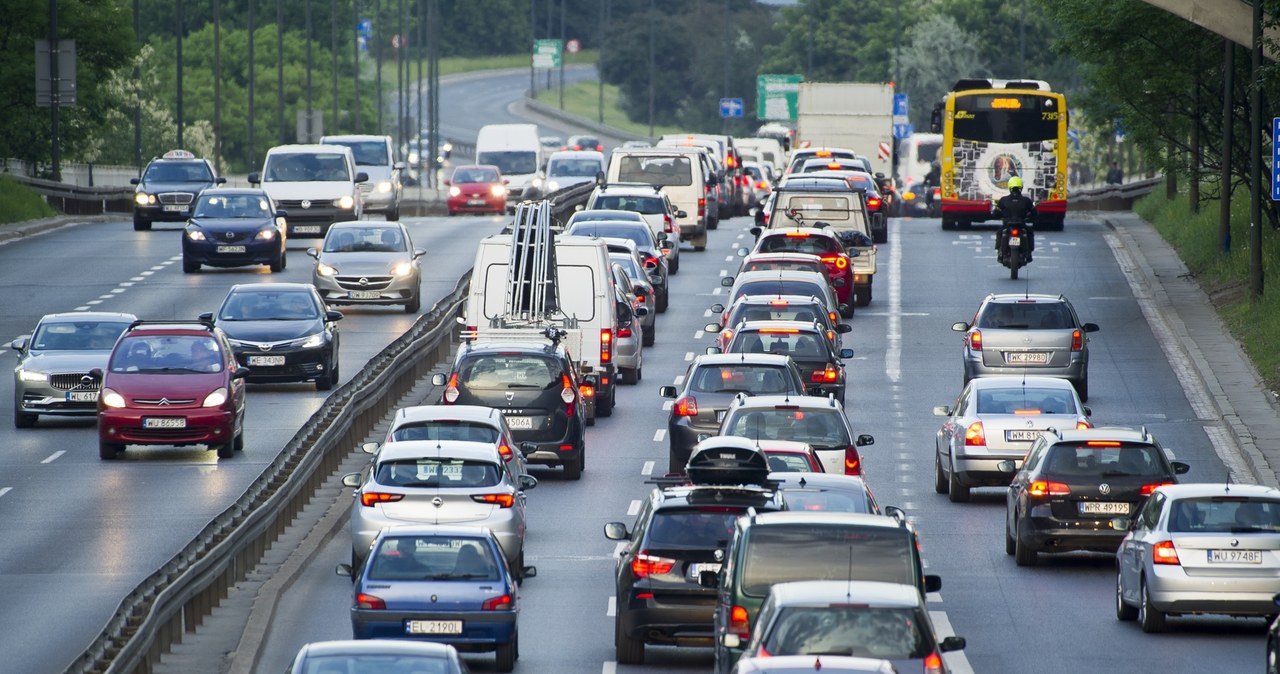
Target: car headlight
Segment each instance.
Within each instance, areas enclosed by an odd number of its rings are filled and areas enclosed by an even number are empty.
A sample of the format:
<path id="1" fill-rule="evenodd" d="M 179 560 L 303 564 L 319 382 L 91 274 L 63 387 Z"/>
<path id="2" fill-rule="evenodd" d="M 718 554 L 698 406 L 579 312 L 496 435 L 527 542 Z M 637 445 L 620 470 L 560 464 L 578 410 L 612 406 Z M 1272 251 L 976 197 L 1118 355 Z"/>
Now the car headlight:
<path id="1" fill-rule="evenodd" d="M 461 192 L 460 188 L 456 186 L 451 186 L 449 190 L 449 196 L 454 197 L 460 196 Z"/>
<path id="2" fill-rule="evenodd" d="M 49 374 L 31 370 L 20 369 L 17 370 L 19 379 L 25 382 L 48 382 L 48 375 Z"/>
<path id="3" fill-rule="evenodd" d="M 506 195 L 506 188 L 502 185 L 493 185 L 490 189 L 491 194 L 496 197 L 501 197 Z"/>
<path id="4" fill-rule="evenodd" d="M 333 206 L 343 209 L 352 209 L 354 206 L 354 198 L 348 195 L 345 195 L 333 201 Z"/>
<path id="5" fill-rule="evenodd" d="M 155 203 L 156 199 L 154 195 L 151 195 L 144 192 L 137 192 L 134 199 L 138 205 L 150 205 Z"/>
<path id="6" fill-rule="evenodd" d="M 217 407 L 222 405 L 228 400 L 228 390 L 224 387 L 220 387 L 208 395 L 202 404 L 203 407 Z"/>
<path id="7" fill-rule="evenodd" d="M 259 231 L 255 236 L 256 240 L 270 241 L 275 239 L 277 234 L 276 230 L 273 228 L 268 228 Z"/>
<path id="8" fill-rule="evenodd" d="M 543 182 L 542 179 L 536 177 L 529 181 L 529 186 L 536 188 L 541 186 Z"/>
<path id="9" fill-rule="evenodd" d="M 109 388 L 104 388 L 101 392 L 100 399 L 103 405 L 110 408 L 122 408 L 126 406 L 126 401 L 122 395 Z"/>
<path id="10" fill-rule="evenodd" d="M 378 183 L 376 188 L 378 192 L 383 193 L 388 193 L 392 190 L 392 186 L 391 182 L 387 181 L 383 181 Z"/>
<path id="11" fill-rule="evenodd" d="M 411 164 L 415 164 L 419 162 L 419 154 L 415 152 L 409 153 L 407 161 Z"/>
<path id="12" fill-rule="evenodd" d="M 413 273 L 413 265 L 409 262 L 401 262 L 394 264 L 391 268 L 392 275 L 403 278 L 409 276 Z"/>
<path id="13" fill-rule="evenodd" d="M 323 346 L 325 340 L 323 333 L 317 333 L 307 337 L 300 345 L 300 348 L 317 348 Z"/>
<path id="14" fill-rule="evenodd" d="M 331 277 L 336 275 L 339 271 L 334 267 L 325 263 L 317 263 L 316 271 L 320 276 L 327 277 Z"/>
<path id="15" fill-rule="evenodd" d="M 194 241 L 203 241 L 208 240 L 203 231 L 196 229 L 189 229 L 186 233 L 187 239 Z"/>
<path id="16" fill-rule="evenodd" d="M 559 183 L 555 181 L 546 181 L 546 187 L 547 191 L 551 192 L 558 191 L 560 188 Z"/>

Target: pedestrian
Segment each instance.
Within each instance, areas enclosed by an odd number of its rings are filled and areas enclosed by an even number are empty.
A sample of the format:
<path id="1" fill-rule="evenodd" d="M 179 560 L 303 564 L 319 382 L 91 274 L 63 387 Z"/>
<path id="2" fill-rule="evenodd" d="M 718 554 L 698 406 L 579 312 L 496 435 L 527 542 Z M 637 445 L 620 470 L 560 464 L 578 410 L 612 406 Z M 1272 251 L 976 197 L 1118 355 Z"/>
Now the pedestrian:
<path id="1" fill-rule="evenodd" d="M 1123 182 L 1123 173 L 1117 162 L 1113 160 L 1106 176 L 1106 184 L 1118 185 Z"/>

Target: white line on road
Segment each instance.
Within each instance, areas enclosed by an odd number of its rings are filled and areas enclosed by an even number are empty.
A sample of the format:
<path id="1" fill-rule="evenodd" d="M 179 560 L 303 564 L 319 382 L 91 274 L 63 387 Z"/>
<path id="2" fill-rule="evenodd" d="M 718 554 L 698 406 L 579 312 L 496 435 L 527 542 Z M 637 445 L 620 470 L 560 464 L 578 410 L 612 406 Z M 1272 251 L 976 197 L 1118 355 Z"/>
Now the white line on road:
<path id="1" fill-rule="evenodd" d="M 136 283 L 132 281 L 128 281 L 126 282 L 121 282 L 119 285 L 123 288 L 132 287 Z"/>
<path id="2" fill-rule="evenodd" d="M 120 294 L 126 292 L 126 288 L 115 288 L 109 291 L 109 293 L 113 295 L 118 294 Z"/>
<path id="3" fill-rule="evenodd" d="M 902 245 L 896 245 L 890 248 L 888 282 L 889 312 L 886 338 L 885 371 L 890 384 L 897 384 L 901 378 L 902 332 L 901 318 L 902 304 L 901 279 L 902 273 Z M 895 240 L 898 240 L 897 232 L 900 222 L 894 220 Z"/>
<path id="4" fill-rule="evenodd" d="M 655 461 L 647 461 L 643 464 L 641 474 L 647 477 L 652 475 L 654 468 Z"/>
<path id="5" fill-rule="evenodd" d="M 916 503 L 909 501 L 905 501 L 899 506 L 905 510 L 914 510 L 916 507 Z"/>
<path id="6" fill-rule="evenodd" d="M 952 674 L 972 674 L 974 671 L 963 651 L 954 651 L 943 654 L 943 658 Z M 944 638 L 955 634 L 945 611 L 931 611 L 930 616 L 938 636 Z"/>
<path id="7" fill-rule="evenodd" d="M 103 300 L 111 299 L 115 296 L 112 294 L 105 294 L 100 296 L 96 299 Z"/>
<path id="8" fill-rule="evenodd" d="M 607 603 L 606 616 L 608 617 L 612 617 L 616 616 L 616 596 L 610 596 Z"/>
<path id="9" fill-rule="evenodd" d="M 678 387 L 684 383 L 685 379 L 685 375 L 679 375 L 675 377 L 673 384 Z"/>
<path id="10" fill-rule="evenodd" d="M 88 305 L 96 305 L 101 303 L 103 301 L 100 299 L 94 299 L 96 300 L 91 300 L 85 303 Z"/>
<path id="11" fill-rule="evenodd" d="M 687 362 L 692 361 L 694 357 L 694 353 L 692 352 L 686 352 L 684 359 Z"/>
<path id="12" fill-rule="evenodd" d="M 711 294 L 717 296 L 722 294 L 723 288 L 721 287 L 719 288 L 715 288 Z"/>
<path id="13" fill-rule="evenodd" d="M 628 546 L 629 545 L 627 541 L 618 541 L 615 546 L 612 557 L 615 558 L 619 557 Z"/>
<path id="14" fill-rule="evenodd" d="M 67 452 L 64 450 L 58 450 L 52 454 L 48 457 L 41 461 L 42 464 L 48 464 L 54 461 Z"/>
<path id="15" fill-rule="evenodd" d="M 87 311 L 91 308 L 87 305 L 82 305 L 75 308 L 74 311 Z"/>
<path id="16" fill-rule="evenodd" d="M 926 594 L 928 603 L 943 603 L 943 600 L 941 594 L 937 592 L 930 592 Z"/>
<path id="17" fill-rule="evenodd" d="M 734 256 L 730 255 L 728 256 L 726 256 L 725 260 L 726 262 L 730 262 L 734 260 Z"/>
<path id="18" fill-rule="evenodd" d="M 160 264 L 162 265 L 157 265 L 150 268 L 152 272 L 156 271 L 163 270 L 165 266 L 164 264 Z"/>
<path id="19" fill-rule="evenodd" d="M 130 281 L 135 282 L 140 282 L 145 280 L 145 276 L 140 275 L 139 276 L 131 277 Z"/>
<path id="20" fill-rule="evenodd" d="M 602 669 L 602 674 L 616 674 L 617 664 L 615 661 L 604 661 Z"/>
<path id="21" fill-rule="evenodd" d="M 639 511 L 642 504 L 640 500 L 636 499 L 631 501 L 627 512 L 628 516 L 635 516 Z"/>
<path id="22" fill-rule="evenodd" d="M 705 336 L 705 332 L 702 329 L 695 331 L 694 335 L 694 339 L 701 339 Z"/>
<path id="23" fill-rule="evenodd" d="M 2 487 L 4 488 L 0 488 L 0 497 L 1 497 L 14 489 L 11 487 Z"/>
<path id="24" fill-rule="evenodd" d="M 720 270 L 719 271 L 719 276 L 722 277 L 728 276 L 728 272 L 726 269 L 722 269 Z"/>
<path id="25" fill-rule="evenodd" d="M 662 408 L 664 411 L 668 411 L 672 408 L 674 404 L 674 400 L 667 400 L 662 403 Z"/>
<path id="26" fill-rule="evenodd" d="M 737 241 L 738 240 L 740 240 L 744 238 L 745 236 L 745 234 L 741 233 L 736 236 Z"/>
<path id="27" fill-rule="evenodd" d="M 655 432 L 653 440 L 656 442 L 660 442 L 664 440 L 666 436 L 667 430 L 665 429 L 659 429 Z"/>
<path id="28" fill-rule="evenodd" d="M 710 309 L 708 309 L 704 311 L 704 317 L 711 317 L 712 313 Z"/>

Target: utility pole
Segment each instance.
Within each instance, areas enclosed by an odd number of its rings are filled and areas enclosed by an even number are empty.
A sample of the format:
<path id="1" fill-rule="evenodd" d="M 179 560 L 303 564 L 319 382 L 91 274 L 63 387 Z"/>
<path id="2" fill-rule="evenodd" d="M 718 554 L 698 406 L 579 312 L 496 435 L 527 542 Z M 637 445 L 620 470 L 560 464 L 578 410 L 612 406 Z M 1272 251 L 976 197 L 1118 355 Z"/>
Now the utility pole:
<path id="1" fill-rule="evenodd" d="M 214 117 L 213 122 L 214 144 L 214 167 L 217 174 L 222 175 L 221 154 L 222 156 L 221 100 L 220 34 L 220 0 L 212 0 L 212 15 L 214 34 L 213 76 L 214 92 Z"/>
<path id="2" fill-rule="evenodd" d="M 552 33 L 552 15 L 554 8 L 554 0 L 547 0 L 546 24 L 545 33 L 549 40 Z M 548 67 L 546 74 L 546 88 L 549 92 L 552 87 L 552 76 L 551 69 Z M 563 60 L 563 51 L 561 57 Z"/>
<path id="3" fill-rule="evenodd" d="M 408 74 L 408 70 L 406 57 L 408 36 L 406 13 L 404 0 L 398 0 L 399 26 L 399 42 L 396 54 L 397 64 L 397 108 L 396 141 L 399 146 L 405 145 L 405 120 L 408 111 L 406 93 Z"/>
<path id="4" fill-rule="evenodd" d="M 313 123 L 313 91 L 312 86 L 313 54 L 312 45 L 313 41 L 311 8 L 312 0 L 304 0 L 306 59 L 305 97 L 306 101 L 305 111 L 306 115 L 305 129 L 306 133 L 306 140 L 298 139 L 302 142 L 310 143 L 315 141 Z"/>
<path id="5" fill-rule="evenodd" d="M 135 98 L 133 115 L 134 133 L 134 147 L 135 165 L 140 173 L 142 166 L 142 140 L 141 117 L 141 70 L 139 65 L 135 65 L 133 72 L 133 93 Z M 139 0 L 133 0 L 133 18 L 136 39 L 141 33 Z"/>
<path id="6" fill-rule="evenodd" d="M 610 0 L 605 0 L 600 3 L 598 48 L 599 52 L 597 72 L 598 88 L 598 123 L 604 124 L 604 119 L 603 109 L 604 105 L 604 80 L 601 68 L 605 60 L 605 54 Z"/>
<path id="7" fill-rule="evenodd" d="M 1026 75 L 1025 54 L 1025 38 L 1026 16 L 1026 0 L 1022 0 L 1021 5 L 1019 32 L 1019 77 L 1025 79 Z"/>
<path id="8" fill-rule="evenodd" d="M 376 74 L 375 85 L 375 106 L 377 114 L 377 127 L 376 132 L 380 134 L 385 133 L 384 114 L 384 104 L 382 86 L 382 67 L 383 63 L 382 50 L 385 37 L 383 30 L 383 26 L 381 6 L 381 0 L 374 0 L 374 25 Z"/>
<path id="9" fill-rule="evenodd" d="M 530 40 L 529 42 L 531 54 L 536 42 L 536 0 L 529 0 L 530 12 Z M 532 97 L 536 94 L 536 77 L 534 64 L 531 56 L 530 65 L 530 81 L 529 96 Z"/>
<path id="10" fill-rule="evenodd" d="M 57 26 L 57 0 L 49 0 L 49 10 L 50 20 L 49 24 L 50 80 L 51 136 L 51 179 L 55 181 L 61 181 L 60 156 L 59 102 L 60 96 L 59 65 L 59 46 Z M 179 106 L 181 100 L 179 96 Z"/>
<path id="11" fill-rule="evenodd" d="M 360 91 L 360 22 L 359 0 L 352 0 L 353 38 L 353 67 L 352 78 L 354 102 L 354 117 L 352 127 L 354 133 L 360 133 L 362 129 L 362 113 Z"/>
<path id="12" fill-rule="evenodd" d="M 425 30 L 428 14 L 425 4 L 425 0 L 418 0 L 418 15 L 419 19 L 417 24 L 418 46 L 416 87 L 418 111 L 416 123 L 418 128 L 413 131 L 413 137 L 418 139 L 420 159 L 425 149 L 422 145 L 421 130 L 430 128 L 427 122 L 427 116 L 424 112 L 424 99 L 423 62 L 427 57 Z"/>
<path id="13" fill-rule="evenodd" d="M 730 0 L 725 0 L 723 9 L 724 15 L 722 50 L 724 61 L 722 93 L 722 98 L 728 98 L 730 95 L 730 65 L 731 61 L 730 40 Z M 721 134 L 727 134 L 729 121 L 728 117 L 722 117 L 722 125 Z"/>
<path id="14" fill-rule="evenodd" d="M 284 71 L 283 65 L 284 57 L 283 49 L 284 17 L 282 0 L 276 0 L 277 20 L 277 122 L 279 137 L 279 144 L 285 144 L 287 140 L 287 128 L 285 124 Z"/>
<path id="15" fill-rule="evenodd" d="M 251 163 L 256 161 L 255 134 L 256 118 L 254 113 L 255 63 L 254 39 L 256 16 L 256 0 L 248 0 L 248 15 L 247 19 L 248 41 L 247 57 L 248 67 L 247 116 L 247 127 L 248 137 L 246 153 Z"/>
<path id="16" fill-rule="evenodd" d="M 1250 105 L 1251 110 L 1250 157 L 1251 228 L 1250 233 L 1250 298 L 1255 303 L 1261 301 L 1264 289 L 1264 280 L 1262 246 L 1262 201 L 1264 197 L 1262 175 L 1261 138 L 1263 129 L 1261 91 L 1260 83 L 1262 72 L 1262 21 L 1263 17 L 1262 0 L 1253 0 Z"/>
<path id="17" fill-rule="evenodd" d="M 1220 205 L 1219 224 L 1219 238 L 1222 254 L 1229 254 L 1231 249 L 1231 190 L 1233 154 L 1233 132 L 1234 128 L 1233 109 L 1233 91 L 1235 44 L 1228 38 L 1224 38 L 1224 61 L 1222 129 L 1222 151 L 1219 201 Z"/>
<path id="18" fill-rule="evenodd" d="M 649 76 L 648 99 L 648 129 L 650 138 L 654 137 L 655 89 L 655 31 L 654 27 L 657 17 L 655 5 L 655 0 L 650 0 L 650 8 L 648 20 L 649 28 Z"/>
<path id="19" fill-rule="evenodd" d="M 339 133 L 339 128 L 338 124 L 339 114 L 338 87 L 338 27 L 337 4 L 336 0 L 330 0 L 331 38 L 331 81 L 332 103 L 332 119 L 326 132 Z"/>
<path id="20" fill-rule="evenodd" d="M 176 146 L 181 149 L 184 145 L 183 76 L 183 53 L 182 49 L 183 43 L 184 24 L 183 9 L 185 0 L 177 0 L 176 34 Z M 57 138 L 57 127 L 56 106 L 54 106 L 55 111 L 54 124 L 54 137 Z M 56 0 L 50 0 L 52 4 Z"/>

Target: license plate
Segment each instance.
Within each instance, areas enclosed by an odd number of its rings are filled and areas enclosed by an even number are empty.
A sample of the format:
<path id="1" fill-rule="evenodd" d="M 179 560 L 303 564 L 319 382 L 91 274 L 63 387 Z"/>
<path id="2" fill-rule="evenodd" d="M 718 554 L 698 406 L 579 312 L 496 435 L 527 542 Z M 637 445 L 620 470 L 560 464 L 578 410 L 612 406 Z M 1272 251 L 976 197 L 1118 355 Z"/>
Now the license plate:
<path id="1" fill-rule="evenodd" d="M 216 252 L 223 254 L 238 253 L 242 254 L 246 252 L 246 245 L 220 245 L 216 247 Z"/>
<path id="2" fill-rule="evenodd" d="M 453 621 L 427 621 L 411 620 L 406 622 L 405 627 L 406 634 L 412 634 L 416 635 L 427 634 L 461 634 L 463 622 L 459 620 Z"/>
<path id="3" fill-rule="evenodd" d="M 96 402 L 98 398 L 98 391 L 68 391 L 66 394 L 66 401 L 71 402 Z"/>
<path id="4" fill-rule="evenodd" d="M 247 364 L 250 366 L 283 366 L 285 363 L 285 356 L 281 355 L 252 355 L 247 357 Z"/>
<path id="5" fill-rule="evenodd" d="M 349 298 L 352 299 L 367 299 L 365 300 L 378 299 L 382 296 L 378 291 L 360 291 L 354 290 L 349 292 Z"/>
<path id="6" fill-rule="evenodd" d="M 1079 510 L 1080 514 L 1128 515 L 1129 511 L 1129 504 L 1125 502 L 1109 502 L 1085 501 L 1079 503 Z"/>
<path id="7" fill-rule="evenodd" d="M 721 569 L 721 563 L 694 563 L 689 565 L 688 570 L 688 575 L 691 580 L 697 581 L 702 572 L 707 572 L 718 573 Z"/>
<path id="8" fill-rule="evenodd" d="M 508 426 L 513 430 L 533 430 L 533 417 L 525 416 L 508 416 L 506 419 Z"/>
<path id="9" fill-rule="evenodd" d="M 1020 430 L 1006 430 L 1005 435 L 1006 441 L 1013 442 L 1020 442 L 1033 441 L 1044 431 L 1033 429 L 1022 429 Z"/>
<path id="10" fill-rule="evenodd" d="M 467 202 L 468 205 L 474 206 L 478 206 L 485 205 L 486 202 L 482 199 L 469 199 Z"/>
<path id="11" fill-rule="evenodd" d="M 180 212 L 186 210 L 187 206 L 185 205 L 164 205 L 162 209 L 166 212 Z"/>
<path id="12" fill-rule="evenodd" d="M 186 419 L 181 417 L 169 417 L 155 418 L 143 417 L 143 428 L 155 429 L 164 428 L 186 428 Z"/>
<path id="13" fill-rule="evenodd" d="M 321 225 L 295 225 L 290 228 L 291 233 L 302 234 L 319 234 L 321 231 Z"/>
<path id="14" fill-rule="evenodd" d="M 1013 236 L 1009 237 L 1008 244 L 1011 246 L 1020 246 L 1021 237 Z"/>
<path id="15" fill-rule="evenodd" d="M 1005 357 L 1006 363 L 1015 364 L 1047 364 L 1048 360 L 1048 353 L 1044 352 L 1014 352 L 1012 353 L 1005 353 Z"/>
<path id="16" fill-rule="evenodd" d="M 1207 551 L 1207 559 L 1209 563 L 1229 563 L 1252 564 L 1261 564 L 1262 558 L 1262 552 L 1257 550 L 1211 549 Z"/>

